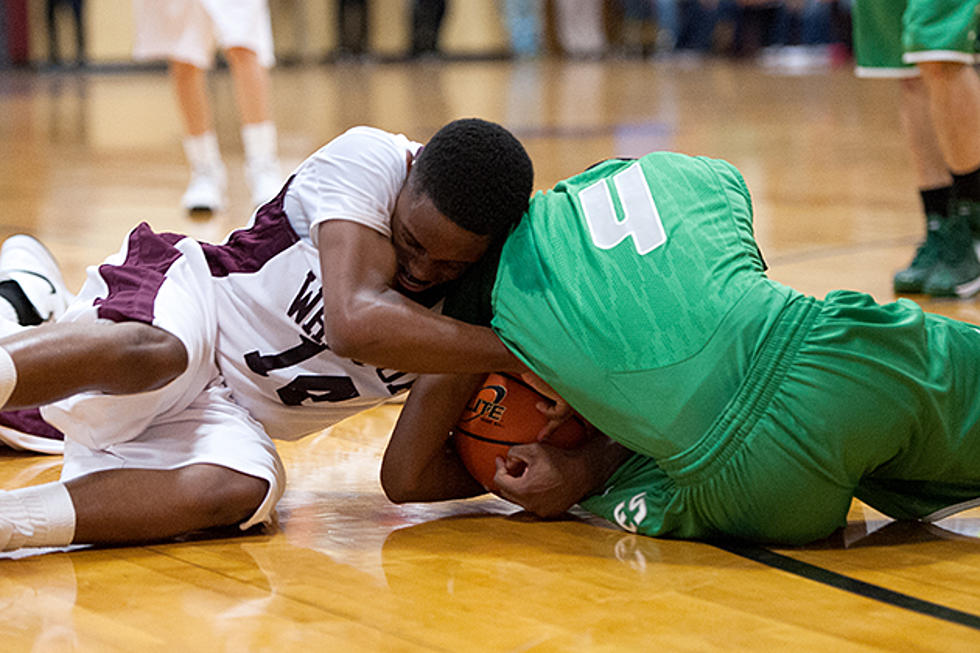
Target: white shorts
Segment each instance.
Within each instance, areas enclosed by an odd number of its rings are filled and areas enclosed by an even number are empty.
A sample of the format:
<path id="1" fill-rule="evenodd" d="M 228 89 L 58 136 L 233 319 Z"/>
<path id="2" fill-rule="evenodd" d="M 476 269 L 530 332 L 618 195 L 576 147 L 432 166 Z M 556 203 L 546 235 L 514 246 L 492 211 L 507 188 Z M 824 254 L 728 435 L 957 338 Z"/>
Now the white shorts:
<path id="1" fill-rule="evenodd" d="M 134 43 L 134 59 L 149 60 L 163 59 L 181 61 L 203 69 L 210 69 L 213 64 L 216 46 L 225 50 L 235 47 L 241 47 L 255 52 L 261 65 L 267 68 L 275 64 L 270 16 L 267 0 L 133 0 L 135 30 Z"/>
<path id="2" fill-rule="evenodd" d="M 40 408 L 45 421 L 65 434 L 65 456 L 62 479 L 67 480 L 98 471 L 123 468 L 152 469 L 174 469 L 200 463 L 213 464 L 266 480 L 270 486 L 261 507 L 242 525 L 242 529 L 267 520 L 284 490 L 285 472 L 274 445 L 264 428 L 235 402 L 215 363 L 217 320 L 213 279 L 199 242 L 171 234 L 155 234 L 144 223 L 131 232 L 122 250 L 99 266 L 89 268 L 87 282 L 60 322 L 139 321 L 155 325 L 180 338 L 188 353 L 188 368 L 176 379 L 159 390 L 130 395 L 80 394 Z"/>

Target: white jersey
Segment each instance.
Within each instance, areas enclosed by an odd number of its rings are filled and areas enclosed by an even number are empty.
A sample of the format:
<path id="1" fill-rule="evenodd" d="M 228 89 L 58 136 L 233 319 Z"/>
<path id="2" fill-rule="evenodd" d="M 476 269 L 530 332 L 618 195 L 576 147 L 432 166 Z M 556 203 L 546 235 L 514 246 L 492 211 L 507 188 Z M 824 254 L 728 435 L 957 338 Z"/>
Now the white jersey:
<path id="1" fill-rule="evenodd" d="M 391 213 L 407 175 L 407 159 L 422 147 L 404 137 L 361 126 L 344 133 L 303 162 L 277 197 L 258 209 L 248 227 L 235 231 L 220 245 L 200 243 L 179 234 L 154 233 L 145 223 L 132 231 L 122 251 L 89 272 L 89 280 L 64 320 L 98 319 L 140 321 L 157 325 L 180 338 L 199 371 L 171 383 L 172 400 L 159 400 L 159 410 L 172 412 L 194 397 L 217 373 L 235 401 L 273 437 L 293 439 L 324 428 L 405 391 L 417 375 L 377 368 L 334 355 L 324 337 L 322 285 L 318 251 L 313 243 L 319 224 L 327 220 L 353 220 L 389 237 Z M 90 420 L 84 440 L 92 447 L 137 436 L 145 421 L 138 422 Z M 45 410 L 45 416 L 59 414 L 57 427 L 80 429 L 77 418 L 82 404 L 94 405 L 93 398 L 84 393 Z"/>
<path id="2" fill-rule="evenodd" d="M 293 439 L 324 428 L 406 390 L 416 376 L 366 365 L 333 355 L 324 339 L 322 284 L 316 237 L 317 225 L 326 220 L 351 220 L 390 236 L 390 217 L 407 175 L 407 159 L 422 146 L 406 138 L 369 128 L 355 128 L 338 137 L 301 164 L 279 195 L 256 211 L 250 224 L 215 246 L 179 234 L 155 233 L 144 223 L 135 227 L 118 253 L 88 270 L 88 279 L 60 322 L 135 321 L 153 324 L 181 339 L 189 361 L 182 375 L 159 389 L 131 395 L 109 395 L 88 391 L 31 411 L 3 412 L 0 422 L 6 429 L 53 440 L 65 434 L 63 481 L 102 470 L 125 468 L 174 469 L 200 463 L 219 465 L 269 481 L 266 499 L 242 527 L 267 520 L 284 489 L 284 468 L 269 437 Z"/>
<path id="3" fill-rule="evenodd" d="M 322 284 L 318 252 L 315 246 L 318 224 L 328 220 L 348 220 L 363 224 L 390 238 L 392 211 L 407 174 L 407 157 L 422 147 L 406 138 L 368 127 L 353 128 L 316 152 L 299 166 L 287 186 L 285 197 L 259 208 L 249 228 L 233 234 L 220 247 L 204 249 L 215 278 L 218 322 L 217 363 L 235 399 L 276 438 L 298 438 L 380 403 L 406 390 L 417 376 L 366 365 L 333 354 L 324 338 Z"/>

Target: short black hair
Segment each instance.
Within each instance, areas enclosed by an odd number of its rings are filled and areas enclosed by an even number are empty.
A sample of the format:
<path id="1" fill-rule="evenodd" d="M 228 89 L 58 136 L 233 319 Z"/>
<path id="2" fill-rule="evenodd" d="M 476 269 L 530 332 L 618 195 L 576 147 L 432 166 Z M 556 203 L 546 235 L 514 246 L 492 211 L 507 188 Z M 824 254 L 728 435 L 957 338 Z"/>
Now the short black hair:
<path id="1" fill-rule="evenodd" d="M 441 128 L 425 146 L 413 165 L 415 191 L 423 193 L 432 201 L 437 210 L 461 227 L 475 234 L 497 236 L 507 232 L 511 226 L 517 223 L 527 208 L 533 185 L 533 165 L 523 146 L 513 134 L 499 124 L 476 118 L 454 120 Z"/>

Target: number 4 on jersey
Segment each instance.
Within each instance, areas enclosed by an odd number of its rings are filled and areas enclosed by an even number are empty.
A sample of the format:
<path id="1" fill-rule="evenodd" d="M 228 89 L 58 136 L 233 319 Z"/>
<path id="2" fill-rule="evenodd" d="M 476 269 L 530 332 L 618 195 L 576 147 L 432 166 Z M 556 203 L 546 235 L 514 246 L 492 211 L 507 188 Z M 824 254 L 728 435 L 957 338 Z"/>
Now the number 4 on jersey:
<path id="1" fill-rule="evenodd" d="M 624 216 L 622 220 L 617 218 L 613 197 L 604 178 L 580 191 L 578 195 L 594 244 L 601 249 L 610 249 L 630 236 L 639 255 L 644 255 L 666 243 L 666 233 L 640 164 L 636 162 L 612 177 Z"/>

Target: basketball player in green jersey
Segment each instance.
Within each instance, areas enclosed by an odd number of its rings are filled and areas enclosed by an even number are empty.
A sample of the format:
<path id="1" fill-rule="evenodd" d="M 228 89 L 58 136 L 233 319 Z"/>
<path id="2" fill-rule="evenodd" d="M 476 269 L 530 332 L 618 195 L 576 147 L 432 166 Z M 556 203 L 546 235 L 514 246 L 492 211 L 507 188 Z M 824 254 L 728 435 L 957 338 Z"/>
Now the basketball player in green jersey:
<path id="1" fill-rule="evenodd" d="M 926 236 L 909 265 L 893 276 L 895 293 L 926 293 L 938 296 L 970 297 L 980 291 L 980 267 L 972 242 L 980 237 L 980 78 L 973 69 L 978 42 L 980 0 L 855 0 L 853 12 L 856 76 L 866 78 L 892 78 L 900 81 L 900 115 L 914 165 L 916 180 L 926 217 Z"/>
<path id="2" fill-rule="evenodd" d="M 474 268 L 445 307 L 448 314 L 491 325 L 503 342 L 577 411 L 610 439 L 597 438 L 584 449 L 566 453 L 542 443 L 513 447 L 494 478 L 504 496 L 545 517 L 579 504 L 631 531 L 649 535 L 694 538 L 726 536 L 797 544 L 821 538 L 843 525 L 853 496 L 896 518 L 935 519 L 980 498 L 980 333 L 975 327 L 925 312 L 907 299 L 880 306 L 865 294 L 837 290 L 819 301 L 769 279 L 753 237 L 751 199 L 741 176 L 728 162 L 657 152 L 636 161 L 609 160 L 532 198 L 529 211 L 488 266 Z M 437 500 L 483 493 L 444 442 L 481 377 L 431 376 L 419 379 L 396 426 L 382 465 L 382 487 L 395 502 Z"/>

